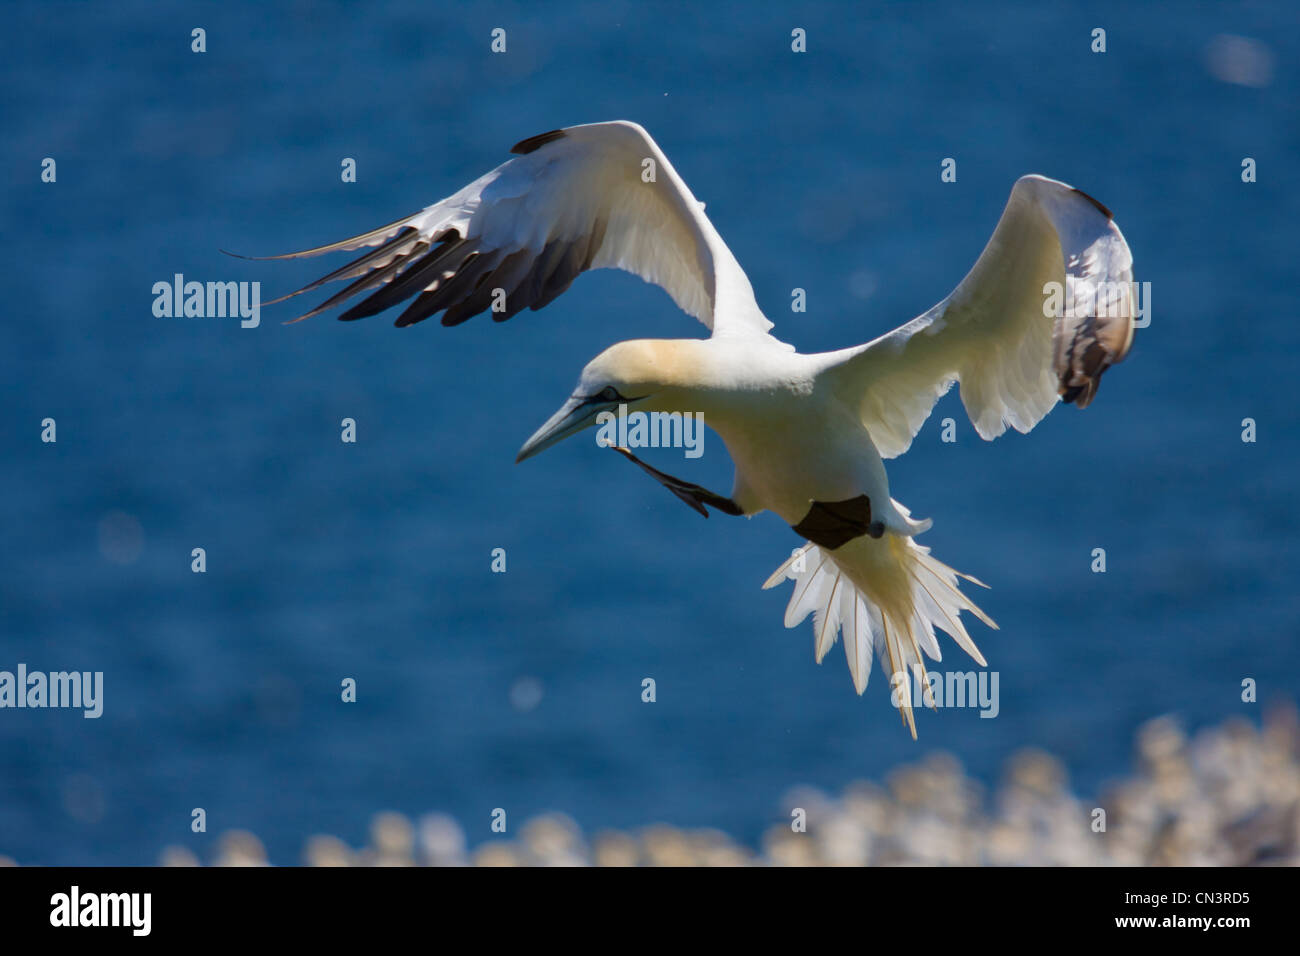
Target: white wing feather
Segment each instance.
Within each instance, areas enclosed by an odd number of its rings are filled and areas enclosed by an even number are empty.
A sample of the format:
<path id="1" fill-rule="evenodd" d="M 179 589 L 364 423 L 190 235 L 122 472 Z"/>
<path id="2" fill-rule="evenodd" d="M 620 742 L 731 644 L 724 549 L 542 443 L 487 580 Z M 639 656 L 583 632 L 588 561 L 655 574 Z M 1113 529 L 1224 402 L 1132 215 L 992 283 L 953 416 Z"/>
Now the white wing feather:
<path id="1" fill-rule="evenodd" d="M 980 436 L 989 440 L 1002 434 L 1008 425 L 1026 433 L 1062 398 L 1086 407 L 1094 395 L 1102 372 L 1126 356 L 1133 338 L 1132 257 L 1125 240 L 1106 207 L 1071 186 L 1033 174 L 1017 181 L 994 233 L 972 270 L 946 299 L 918 318 L 863 346 L 831 354 L 829 373 L 839 393 L 857 408 L 880 454 L 887 459 L 904 453 L 939 397 L 958 381 L 963 403 Z M 1055 314 L 1048 308 L 1052 283 L 1057 283 L 1063 308 Z"/>
<path id="2" fill-rule="evenodd" d="M 344 241 L 275 258 L 292 258 L 371 247 L 379 248 L 292 295 L 340 278 L 358 281 L 303 317 L 319 313 L 365 291 L 370 296 L 340 317 L 348 319 L 371 315 L 419 294 L 397 322 L 406 326 L 444 309 L 443 324 L 455 324 L 493 306 L 493 290 L 504 290 L 506 309 L 493 317 L 505 319 L 526 307 L 538 310 L 564 291 L 577 275 L 589 268 L 611 267 L 628 271 L 664 288 L 680 308 L 701 321 L 716 334 L 765 334 L 772 326 L 757 307 L 749 281 L 684 182 L 645 130 L 632 122 L 618 121 L 566 128 L 532 137 L 513 147 L 518 155 L 441 201 L 412 216 Z"/>

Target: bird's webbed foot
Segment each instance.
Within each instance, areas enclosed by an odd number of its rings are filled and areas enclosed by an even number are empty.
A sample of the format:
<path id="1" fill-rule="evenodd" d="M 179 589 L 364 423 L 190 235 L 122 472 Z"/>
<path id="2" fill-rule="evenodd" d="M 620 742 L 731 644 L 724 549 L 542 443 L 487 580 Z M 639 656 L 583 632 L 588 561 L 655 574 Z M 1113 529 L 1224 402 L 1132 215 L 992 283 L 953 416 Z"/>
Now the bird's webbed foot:
<path id="1" fill-rule="evenodd" d="M 884 524 L 878 520 L 873 522 L 870 500 L 866 494 L 839 502 L 825 502 L 813 501 L 807 514 L 793 530 L 806 539 L 829 550 L 834 550 L 856 537 L 867 535 L 873 538 L 880 538 L 884 532 Z"/>
<path id="2" fill-rule="evenodd" d="M 708 512 L 705 506 L 710 506 L 726 514 L 738 516 L 745 512 L 731 499 L 708 490 L 697 484 L 685 481 L 660 471 L 641 460 L 624 447 L 611 445 L 612 448 L 637 465 L 653 477 L 694 510 L 707 518 Z"/>

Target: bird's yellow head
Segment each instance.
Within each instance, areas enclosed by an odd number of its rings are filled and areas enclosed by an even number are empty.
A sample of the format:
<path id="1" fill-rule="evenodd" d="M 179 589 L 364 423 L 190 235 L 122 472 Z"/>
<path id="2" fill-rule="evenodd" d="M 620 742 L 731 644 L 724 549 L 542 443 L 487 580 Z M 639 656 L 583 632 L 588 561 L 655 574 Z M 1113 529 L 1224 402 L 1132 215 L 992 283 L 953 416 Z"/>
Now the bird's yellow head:
<path id="1" fill-rule="evenodd" d="M 629 410 L 648 411 L 691 411 L 687 394 L 702 381 L 704 358 L 702 340 L 666 340 L 644 339 L 620 342 L 603 351 L 587 364 L 571 397 L 521 448 L 516 461 L 521 462 L 595 423 L 600 412 L 615 411 L 622 405 Z"/>

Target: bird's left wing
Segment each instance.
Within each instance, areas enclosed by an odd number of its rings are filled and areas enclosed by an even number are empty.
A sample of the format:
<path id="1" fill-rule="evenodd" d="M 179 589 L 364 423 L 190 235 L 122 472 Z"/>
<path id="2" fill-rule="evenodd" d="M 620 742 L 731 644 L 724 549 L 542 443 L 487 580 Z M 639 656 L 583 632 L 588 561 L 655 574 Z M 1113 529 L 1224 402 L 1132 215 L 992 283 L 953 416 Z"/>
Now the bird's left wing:
<path id="1" fill-rule="evenodd" d="M 969 274 L 947 298 L 919 317 L 868 344 L 829 355 L 828 375 L 840 396 L 858 411 L 882 457 L 890 458 L 905 452 L 939 397 L 958 381 L 963 403 L 980 436 L 989 440 L 1002 434 L 1008 425 L 1027 433 L 1059 399 L 1085 407 L 1094 397 L 1102 373 L 1127 355 L 1135 332 L 1131 253 L 1109 210 L 1076 188 L 1033 174 L 1017 181 L 992 237 Z"/>
<path id="2" fill-rule="evenodd" d="M 355 280 L 301 318 L 315 315 L 363 294 L 367 295 L 339 316 L 345 321 L 375 314 L 414 297 L 395 325 L 409 326 L 443 310 L 442 324 L 452 326 L 488 309 L 499 322 L 526 308 L 538 310 L 565 291 L 577 275 L 590 268 L 617 267 L 663 287 L 680 307 L 718 334 L 765 334 L 772 324 L 759 312 L 749 281 L 692 194 L 646 131 L 634 123 L 619 121 L 572 127 L 541 134 L 514 145 L 516 156 L 447 198 L 414 215 L 347 240 L 271 259 L 303 257 L 372 247 L 368 253 L 291 295 L 312 290 L 333 280 Z"/>

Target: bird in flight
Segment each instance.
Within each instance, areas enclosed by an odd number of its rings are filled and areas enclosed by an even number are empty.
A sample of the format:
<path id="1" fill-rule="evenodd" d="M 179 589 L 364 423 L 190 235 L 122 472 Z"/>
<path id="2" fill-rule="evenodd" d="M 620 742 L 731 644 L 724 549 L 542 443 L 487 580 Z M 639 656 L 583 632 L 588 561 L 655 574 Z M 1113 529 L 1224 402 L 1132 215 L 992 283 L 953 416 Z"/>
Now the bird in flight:
<path id="1" fill-rule="evenodd" d="M 1010 427 L 1028 433 L 1059 400 L 1085 407 L 1094 399 L 1102 373 L 1127 355 L 1135 332 L 1131 253 L 1108 208 L 1070 185 L 1032 174 L 1017 181 L 991 238 L 970 272 L 947 298 L 917 318 L 868 343 L 830 352 L 803 355 L 773 336 L 744 272 L 672 165 L 642 126 L 621 121 L 568 127 L 516 143 L 512 158 L 447 198 L 411 216 L 348 239 L 270 260 L 369 249 L 363 255 L 278 302 L 339 279 L 352 281 L 299 319 L 353 302 L 339 319 L 360 319 L 408 302 L 395 325 L 410 326 L 440 312 L 442 325 L 455 325 L 488 310 L 497 322 L 548 305 L 585 269 L 619 268 L 664 288 L 678 306 L 712 330 L 708 339 L 633 339 L 614 344 L 585 365 L 572 396 L 521 446 L 519 462 L 596 423 L 601 412 L 699 413 L 722 439 L 735 465 L 734 487 L 727 497 L 653 468 L 623 447 L 616 449 L 706 518 L 709 508 L 734 516 L 773 511 L 805 541 L 763 586 L 794 581 L 784 623 L 793 628 L 812 613 L 818 663 L 841 637 L 856 691 L 865 690 L 875 652 L 888 672 L 904 725 L 916 736 L 909 681 L 927 688 L 924 658 L 942 659 L 934 629 L 943 630 L 981 666 L 988 666 L 960 618 L 962 611 L 997 626 L 961 589 L 959 579 L 985 586 L 934 558 L 915 538 L 930 527 L 892 497 L 884 460 L 904 454 L 936 402 L 954 383 L 978 434 L 989 441 Z"/>

